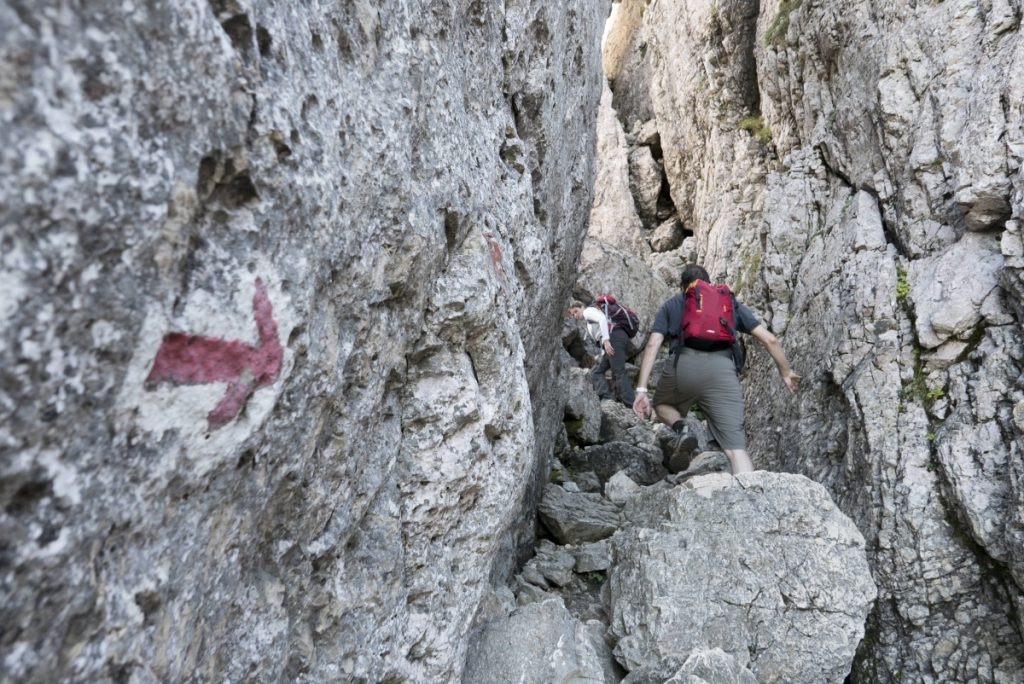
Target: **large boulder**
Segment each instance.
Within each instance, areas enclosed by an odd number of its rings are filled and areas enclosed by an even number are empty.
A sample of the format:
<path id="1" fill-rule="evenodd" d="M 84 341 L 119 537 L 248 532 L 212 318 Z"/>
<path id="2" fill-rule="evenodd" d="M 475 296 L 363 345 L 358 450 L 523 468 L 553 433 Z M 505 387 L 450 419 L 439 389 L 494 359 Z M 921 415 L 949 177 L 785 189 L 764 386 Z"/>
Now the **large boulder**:
<path id="1" fill-rule="evenodd" d="M 632 409 L 618 402 L 608 401 L 602 401 L 601 406 L 602 417 L 601 424 L 601 438 L 602 442 L 623 441 L 638 445 L 649 442 L 650 430 L 643 426 L 640 432 L 634 429 L 645 425 L 645 421 L 636 416 Z"/>
<path id="2" fill-rule="evenodd" d="M 611 442 L 587 447 L 581 451 L 576 451 L 566 457 L 566 465 L 591 470 L 604 482 L 620 471 L 624 471 L 629 477 L 639 484 L 652 484 L 669 474 L 662 462 L 663 458 L 661 450 L 655 445 L 640 447 L 624 442 Z"/>
<path id="3" fill-rule="evenodd" d="M 682 658 L 701 649 L 721 648 L 764 682 L 841 682 L 849 671 L 856 648 L 864 634 L 864 623 L 876 595 L 860 532 L 836 507 L 822 487 L 801 476 L 760 471 L 733 477 L 722 473 L 696 478 L 681 487 L 632 499 L 625 505 L 628 525 L 612 539 L 614 563 L 609 573 L 612 636 L 617 637 L 616 658 L 629 670 L 655 665 L 667 658 Z"/>
<path id="4" fill-rule="evenodd" d="M 659 225 L 651 234 L 649 238 L 649 243 L 655 252 L 667 252 L 680 247 L 685 237 L 683 228 L 678 218 L 673 217 Z"/>
<path id="5" fill-rule="evenodd" d="M 618 507 L 599 494 L 594 493 L 570 492 L 558 485 L 547 485 L 538 508 L 538 513 L 541 521 L 560 543 L 571 544 L 596 541 L 611 536 L 621 524 L 621 515 Z"/>
<path id="6" fill-rule="evenodd" d="M 569 382 L 565 412 L 566 429 L 568 436 L 581 443 L 588 444 L 595 444 L 600 439 L 603 415 L 602 404 L 593 386 L 590 370 L 581 368 L 570 368 L 568 376 Z"/>
<path id="7" fill-rule="evenodd" d="M 661 192 L 662 178 L 662 167 L 654 158 L 650 147 L 644 146 L 638 146 L 631 149 L 628 156 L 629 166 L 629 186 L 640 217 L 645 226 L 653 225 L 657 217 L 658 199 Z"/>
<path id="8" fill-rule="evenodd" d="M 1013 320 L 1000 317 L 1002 307 L 996 297 L 998 293 L 998 275 L 1004 260 L 1000 250 L 999 240 L 990 235 L 969 233 L 941 254 L 912 262 L 908 270 L 909 292 L 916 314 L 916 331 L 921 345 L 927 348 L 934 348 L 951 338 L 967 339 L 974 334 L 976 326 L 987 316 L 996 318 L 996 323 L 1004 324 Z"/>
<path id="9" fill-rule="evenodd" d="M 473 635 L 466 657 L 466 664 L 461 681 L 465 684 L 494 684 L 498 682 L 515 682 L 521 684 L 540 684 L 582 682 L 594 682 L 600 684 L 614 684 L 619 681 L 609 648 L 603 640 L 604 626 L 593 620 L 585 624 L 571 615 L 560 599 L 552 597 L 520 607 L 505 618 L 494 620 Z"/>

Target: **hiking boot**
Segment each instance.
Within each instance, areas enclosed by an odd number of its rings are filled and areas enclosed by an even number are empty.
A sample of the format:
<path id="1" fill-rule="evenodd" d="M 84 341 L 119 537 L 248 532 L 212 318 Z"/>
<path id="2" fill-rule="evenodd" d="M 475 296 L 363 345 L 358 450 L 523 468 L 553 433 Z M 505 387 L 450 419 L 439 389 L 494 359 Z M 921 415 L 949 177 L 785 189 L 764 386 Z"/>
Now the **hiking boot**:
<path id="1" fill-rule="evenodd" d="M 698 440 L 695 434 L 688 428 L 684 428 L 677 432 L 671 443 L 671 450 L 669 460 L 670 471 L 677 473 L 686 470 L 689 466 L 693 453 L 698 448 Z"/>

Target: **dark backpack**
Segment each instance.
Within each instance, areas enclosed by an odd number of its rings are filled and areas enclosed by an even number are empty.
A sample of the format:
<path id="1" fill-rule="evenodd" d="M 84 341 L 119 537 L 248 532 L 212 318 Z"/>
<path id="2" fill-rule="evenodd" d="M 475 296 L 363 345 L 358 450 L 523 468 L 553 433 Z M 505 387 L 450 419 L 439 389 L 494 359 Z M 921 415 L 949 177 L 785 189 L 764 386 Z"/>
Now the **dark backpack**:
<path id="1" fill-rule="evenodd" d="M 606 294 L 597 297 L 591 305 L 601 310 L 614 327 L 622 329 L 630 339 L 635 337 L 639 330 L 639 317 L 633 310 L 618 304 L 614 295 Z"/>
<path id="2" fill-rule="evenodd" d="M 736 343 L 734 310 L 732 293 L 727 285 L 714 285 L 701 280 L 696 280 L 685 290 L 683 312 L 680 337 L 683 345 L 695 349 L 709 351 L 725 349 Z"/>

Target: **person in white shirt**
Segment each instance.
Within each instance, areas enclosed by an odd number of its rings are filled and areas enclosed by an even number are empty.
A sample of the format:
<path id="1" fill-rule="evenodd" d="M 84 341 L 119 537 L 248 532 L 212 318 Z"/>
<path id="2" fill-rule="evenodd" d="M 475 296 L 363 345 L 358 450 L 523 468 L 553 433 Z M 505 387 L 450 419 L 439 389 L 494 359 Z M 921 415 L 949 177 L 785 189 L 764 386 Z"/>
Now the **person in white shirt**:
<path id="1" fill-rule="evenodd" d="M 585 306 L 581 301 L 574 301 L 568 311 L 578 320 L 586 320 L 589 337 L 600 345 L 603 352 L 591 372 L 592 383 L 601 399 L 613 399 L 614 395 L 606 380 L 605 374 L 607 370 L 611 369 L 615 388 L 622 403 L 632 408 L 635 398 L 634 390 L 625 368 L 630 340 L 626 332 L 609 320 L 601 310 L 593 306 Z"/>

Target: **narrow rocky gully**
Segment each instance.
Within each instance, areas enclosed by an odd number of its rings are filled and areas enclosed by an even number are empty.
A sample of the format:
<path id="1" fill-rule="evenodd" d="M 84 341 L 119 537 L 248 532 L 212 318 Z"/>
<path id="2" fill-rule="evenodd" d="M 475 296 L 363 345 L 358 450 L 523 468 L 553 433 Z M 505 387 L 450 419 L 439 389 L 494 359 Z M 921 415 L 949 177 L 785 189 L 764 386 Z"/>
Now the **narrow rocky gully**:
<path id="1" fill-rule="evenodd" d="M 1024 680 L 1024 52 L 1022 0 L 229 0 L 0 0 L 0 682 L 16 684 L 205 682 L 518 683 L 1018 684 Z M 777 336 L 802 382 L 792 396 L 761 345 L 749 344 L 743 388 L 748 449 L 757 470 L 733 476 L 698 412 L 686 417 L 699 448 L 679 454 L 667 428 L 595 393 L 589 373 L 598 352 L 566 307 L 610 292 L 640 316 L 639 350 L 686 264 L 701 263 Z"/>
<path id="2" fill-rule="evenodd" d="M 650 323 L 659 304 L 677 290 L 681 266 L 700 261 L 735 290 L 781 338 L 806 382 L 798 397 L 787 398 L 767 356 L 754 349 L 744 381 L 756 472 L 734 478 L 697 416 L 686 419 L 700 440 L 693 457 L 672 452 L 671 430 L 639 419 L 617 401 L 599 401 L 588 375 L 599 351 L 573 320 L 563 330 L 564 429 L 550 456 L 550 476 L 538 505 L 539 545 L 510 581 L 483 604 L 467 660 L 466 681 L 485 682 L 499 670 L 520 681 L 684 682 L 1014 682 L 1024 676 L 1021 604 L 1021 433 L 1024 427 L 1020 314 L 1021 82 L 1020 6 L 995 4 L 987 14 L 964 2 L 940 9 L 847 7 L 841 14 L 816 3 L 673 2 L 616 2 L 603 39 L 604 91 L 598 116 L 595 194 L 573 295 L 584 302 L 611 291 Z M 959 68 L 989 79 L 979 90 L 947 74 Z M 961 41 L 953 51 L 930 36 L 938 25 Z M 997 162 L 975 155 L 975 144 L 985 145 Z M 957 111 L 957 102 L 992 116 Z"/>
<path id="3" fill-rule="evenodd" d="M 537 514 L 543 530 L 534 555 L 517 573 L 511 586 L 499 588 L 483 603 L 476 618 L 483 626 L 471 640 L 463 682 L 574 682 L 842 682 L 847 676 L 876 593 L 859 530 L 835 505 L 823 487 L 800 475 L 758 471 L 733 477 L 724 454 L 711 446 L 701 419 L 688 418 L 699 445 L 695 452 L 674 451 L 671 430 L 643 421 L 616 400 L 600 401 L 592 388 L 588 370 L 569 365 L 565 436 L 557 446 Z"/>

